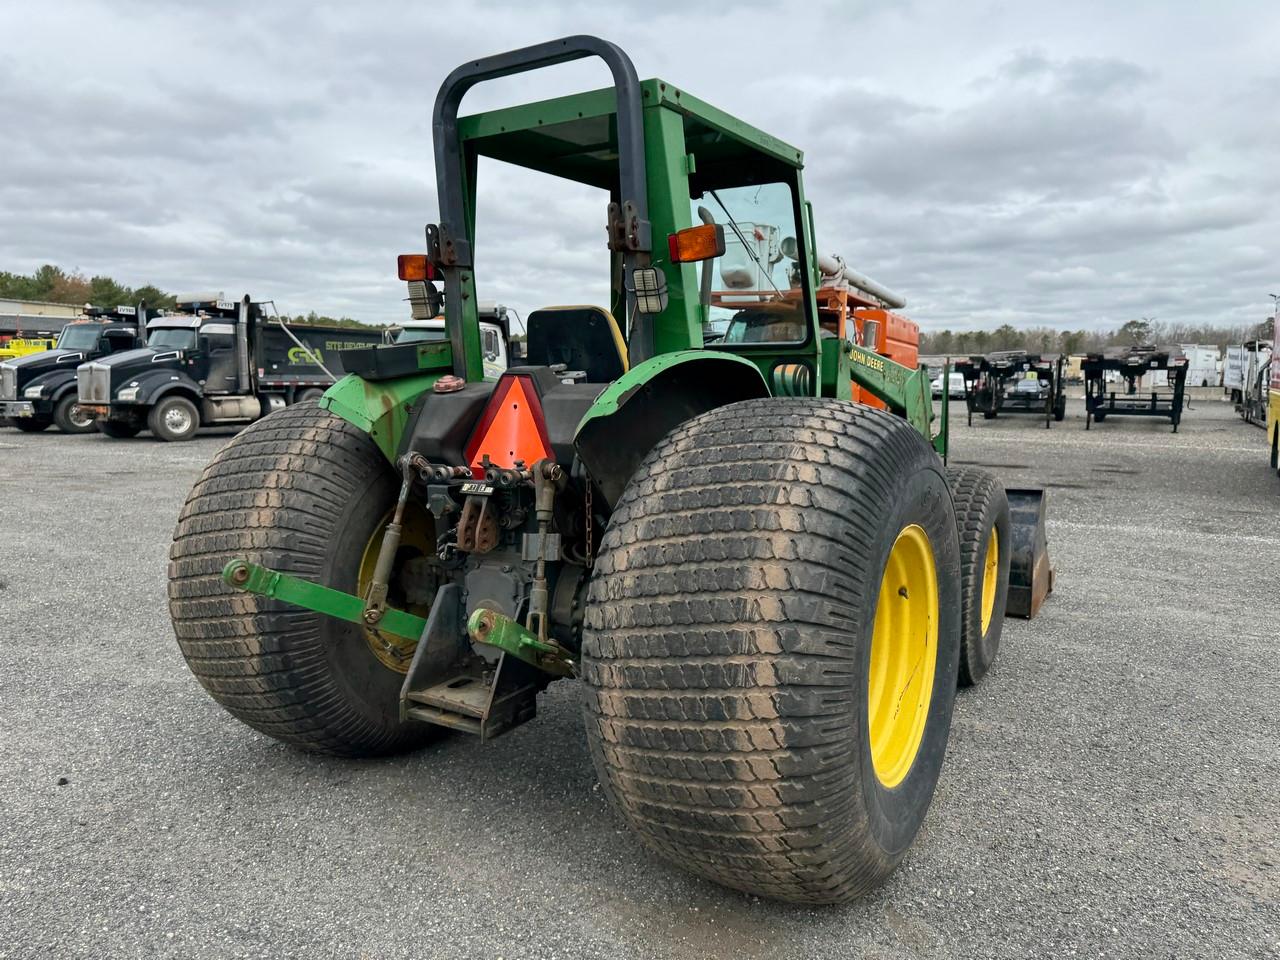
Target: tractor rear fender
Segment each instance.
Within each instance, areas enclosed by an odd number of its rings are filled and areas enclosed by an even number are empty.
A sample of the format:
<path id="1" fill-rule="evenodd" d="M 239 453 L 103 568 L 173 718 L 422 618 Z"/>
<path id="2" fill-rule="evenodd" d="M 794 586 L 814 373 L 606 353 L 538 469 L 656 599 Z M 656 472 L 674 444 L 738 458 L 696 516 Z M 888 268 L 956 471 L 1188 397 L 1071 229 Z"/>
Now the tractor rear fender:
<path id="1" fill-rule="evenodd" d="M 394 463 L 414 404 L 421 395 L 430 390 L 437 379 L 449 371 L 445 369 L 382 380 L 369 380 L 350 373 L 327 390 L 319 401 L 320 407 L 349 422 L 369 435 L 389 462 Z"/>
<path id="2" fill-rule="evenodd" d="M 741 400 L 770 396 L 766 381 L 754 363 L 733 354 L 704 350 L 690 350 L 661 355 L 640 363 L 604 390 L 591 406 L 578 425 L 574 441 L 576 452 L 611 507 L 616 503 L 630 477 L 650 450 L 677 425 L 706 411 Z"/>

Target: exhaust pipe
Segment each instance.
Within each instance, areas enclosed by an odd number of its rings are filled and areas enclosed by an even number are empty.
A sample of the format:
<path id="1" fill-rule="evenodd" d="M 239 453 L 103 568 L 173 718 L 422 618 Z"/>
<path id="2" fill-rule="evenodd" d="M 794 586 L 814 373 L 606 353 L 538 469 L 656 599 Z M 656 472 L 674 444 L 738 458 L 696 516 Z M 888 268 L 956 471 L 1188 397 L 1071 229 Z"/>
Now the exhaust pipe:
<path id="1" fill-rule="evenodd" d="M 851 286 L 880 300 L 890 308 L 897 309 L 905 307 L 907 302 L 905 298 L 884 286 L 847 266 L 839 256 L 833 257 L 819 253 L 816 258 L 820 272 L 826 277 L 845 280 Z"/>
<path id="2" fill-rule="evenodd" d="M 250 317 L 250 297 L 246 294 L 241 300 L 238 313 L 236 335 L 237 367 L 237 380 L 238 392 L 243 396 L 248 395 L 251 391 L 249 360 L 248 330 Z"/>
<path id="3" fill-rule="evenodd" d="M 891 309 L 899 309 L 905 307 L 907 303 L 906 298 L 847 266 L 841 257 L 817 253 L 816 260 L 821 275 L 827 280 L 843 280 L 856 289 L 879 300 Z M 788 237 L 783 240 L 780 248 L 783 256 L 793 260 L 799 259 L 798 245 L 794 237 Z"/>

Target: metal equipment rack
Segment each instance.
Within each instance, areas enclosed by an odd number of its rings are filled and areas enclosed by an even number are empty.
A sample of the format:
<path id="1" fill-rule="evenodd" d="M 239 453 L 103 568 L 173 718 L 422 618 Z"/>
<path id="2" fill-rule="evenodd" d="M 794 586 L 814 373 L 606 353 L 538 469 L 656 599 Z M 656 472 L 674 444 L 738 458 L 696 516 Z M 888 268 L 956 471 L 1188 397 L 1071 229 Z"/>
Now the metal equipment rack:
<path id="1" fill-rule="evenodd" d="M 972 416 L 975 411 L 982 413 L 984 419 L 995 419 L 1000 412 L 1043 414 L 1047 430 L 1053 421 L 1062 421 L 1065 416 L 1065 394 L 1064 357 L 1060 355 L 1042 355 L 1016 350 L 1001 351 L 957 361 L 954 369 L 964 377 L 968 424 L 972 426 Z M 1031 391 L 1009 387 L 1014 382 L 1035 382 L 1038 389 Z"/>
<path id="2" fill-rule="evenodd" d="M 1082 365 L 1085 380 L 1086 430 L 1090 429 L 1092 421 L 1102 422 L 1110 415 L 1167 417 L 1173 425 L 1173 432 L 1177 432 L 1184 404 L 1187 359 L 1177 347 L 1146 346 L 1108 347 L 1101 353 L 1090 353 Z M 1158 371 L 1167 371 L 1167 384 L 1149 386 L 1139 394 L 1136 383 L 1140 377 Z M 1116 371 L 1125 382 L 1126 388 L 1123 393 L 1109 389 L 1105 376 L 1108 371 Z"/>

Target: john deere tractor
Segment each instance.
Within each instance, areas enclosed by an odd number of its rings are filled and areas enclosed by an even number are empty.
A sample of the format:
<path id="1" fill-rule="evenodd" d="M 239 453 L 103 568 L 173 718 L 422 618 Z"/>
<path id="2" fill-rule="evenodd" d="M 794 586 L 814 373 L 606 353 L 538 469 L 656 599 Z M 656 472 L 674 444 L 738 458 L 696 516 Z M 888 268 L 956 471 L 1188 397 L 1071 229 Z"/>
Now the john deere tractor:
<path id="1" fill-rule="evenodd" d="M 451 729 L 486 741 L 535 718 L 539 693 L 557 678 L 581 680 L 587 741 L 601 782 L 619 813 L 652 851 L 716 882 L 765 896 L 803 902 L 842 902 L 880 883 L 902 858 L 925 816 L 945 754 L 956 684 L 976 682 L 994 658 L 1004 615 L 1020 589 L 1033 608 L 1048 590 L 1041 499 L 1032 491 L 1020 521 L 997 479 L 972 469 L 947 472 L 945 414 L 935 416 L 928 376 L 877 353 L 875 322 L 819 315 L 818 288 L 847 283 L 888 309 L 901 298 L 815 251 L 812 212 L 803 192 L 801 152 L 660 80 L 639 81 L 631 59 L 612 43 L 579 35 L 465 63 L 444 80 L 432 121 L 440 219 L 426 228 L 427 253 L 400 258 L 417 315 L 445 314 L 447 341 L 375 346 L 343 357 L 348 374 L 317 402 L 293 405 L 251 425 L 220 451 L 194 486 L 175 531 L 168 593 L 177 637 L 192 670 L 218 703 L 256 730 L 311 751 L 356 757 L 410 750 Z M 601 190 L 601 278 L 612 282 L 608 306 L 548 306 L 529 315 L 526 363 L 486 380 L 474 257 L 478 158 L 494 158 Z M 586 57 L 600 57 L 612 72 L 613 87 L 459 118 L 459 103 L 476 83 Z"/>

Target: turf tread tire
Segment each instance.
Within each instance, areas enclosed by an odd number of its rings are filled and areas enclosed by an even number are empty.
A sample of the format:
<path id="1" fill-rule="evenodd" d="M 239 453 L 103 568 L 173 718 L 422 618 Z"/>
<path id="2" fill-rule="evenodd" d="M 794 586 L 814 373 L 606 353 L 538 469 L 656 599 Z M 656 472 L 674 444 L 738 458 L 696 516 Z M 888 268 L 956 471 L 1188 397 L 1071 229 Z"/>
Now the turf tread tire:
<path id="1" fill-rule="evenodd" d="M 170 610 L 179 646 L 193 673 L 214 699 L 242 722 L 276 739 L 313 752 L 344 756 L 382 755 L 417 747 L 435 734 L 435 727 L 399 721 L 397 693 L 402 677 L 380 666 L 366 648 L 367 661 L 357 660 L 360 675 L 349 680 L 332 659 L 339 643 L 358 657 L 364 640 L 357 627 L 272 600 L 231 590 L 219 576 L 226 562 L 236 556 L 305 578 L 353 590 L 331 566 L 351 550 L 343 530 L 361 525 L 351 512 L 393 501 L 398 485 L 380 452 L 366 433 L 310 402 L 292 405 L 250 425 L 223 447 L 201 474 L 180 514 L 170 555 L 169 580 Z M 354 687 L 363 678 L 371 683 L 367 693 Z M 367 539 L 367 531 L 355 530 L 358 540 Z"/>
<path id="2" fill-rule="evenodd" d="M 957 467 L 947 471 L 955 509 L 960 543 L 962 598 L 962 631 L 958 683 L 965 687 L 974 685 L 988 672 L 998 652 L 1007 601 L 1011 562 L 1010 509 L 1002 484 L 994 475 L 975 467 Z M 986 547 L 992 526 L 996 528 L 999 548 L 996 590 L 992 618 L 984 636 L 981 624 L 981 609 Z"/>
<path id="3" fill-rule="evenodd" d="M 620 498 L 605 534 L 588 596 L 582 662 L 588 742 L 600 780 L 611 801 L 647 847 L 676 864 L 722 884 L 771 898 L 810 903 L 844 902 L 878 885 L 899 863 L 929 804 L 949 726 L 959 645 L 959 552 L 955 521 L 941 461 L 905 421 L 884 411 L 835 400 L 776 398 L 733 404 L 683 423 L 649 453 Z M 883 533 L 869 516 L 916 474 L 933 512 L 931 535 L 936 541 L 942 624 L 933 702 L 926 737 L 942 738 L 910 773 L 927 789 L 888 849 L 870 831 L 863 784 L 872 763 L 857 710 L 865 711 L 867 607 L 878 593 L 881 560 L 873 559 Z"/>

